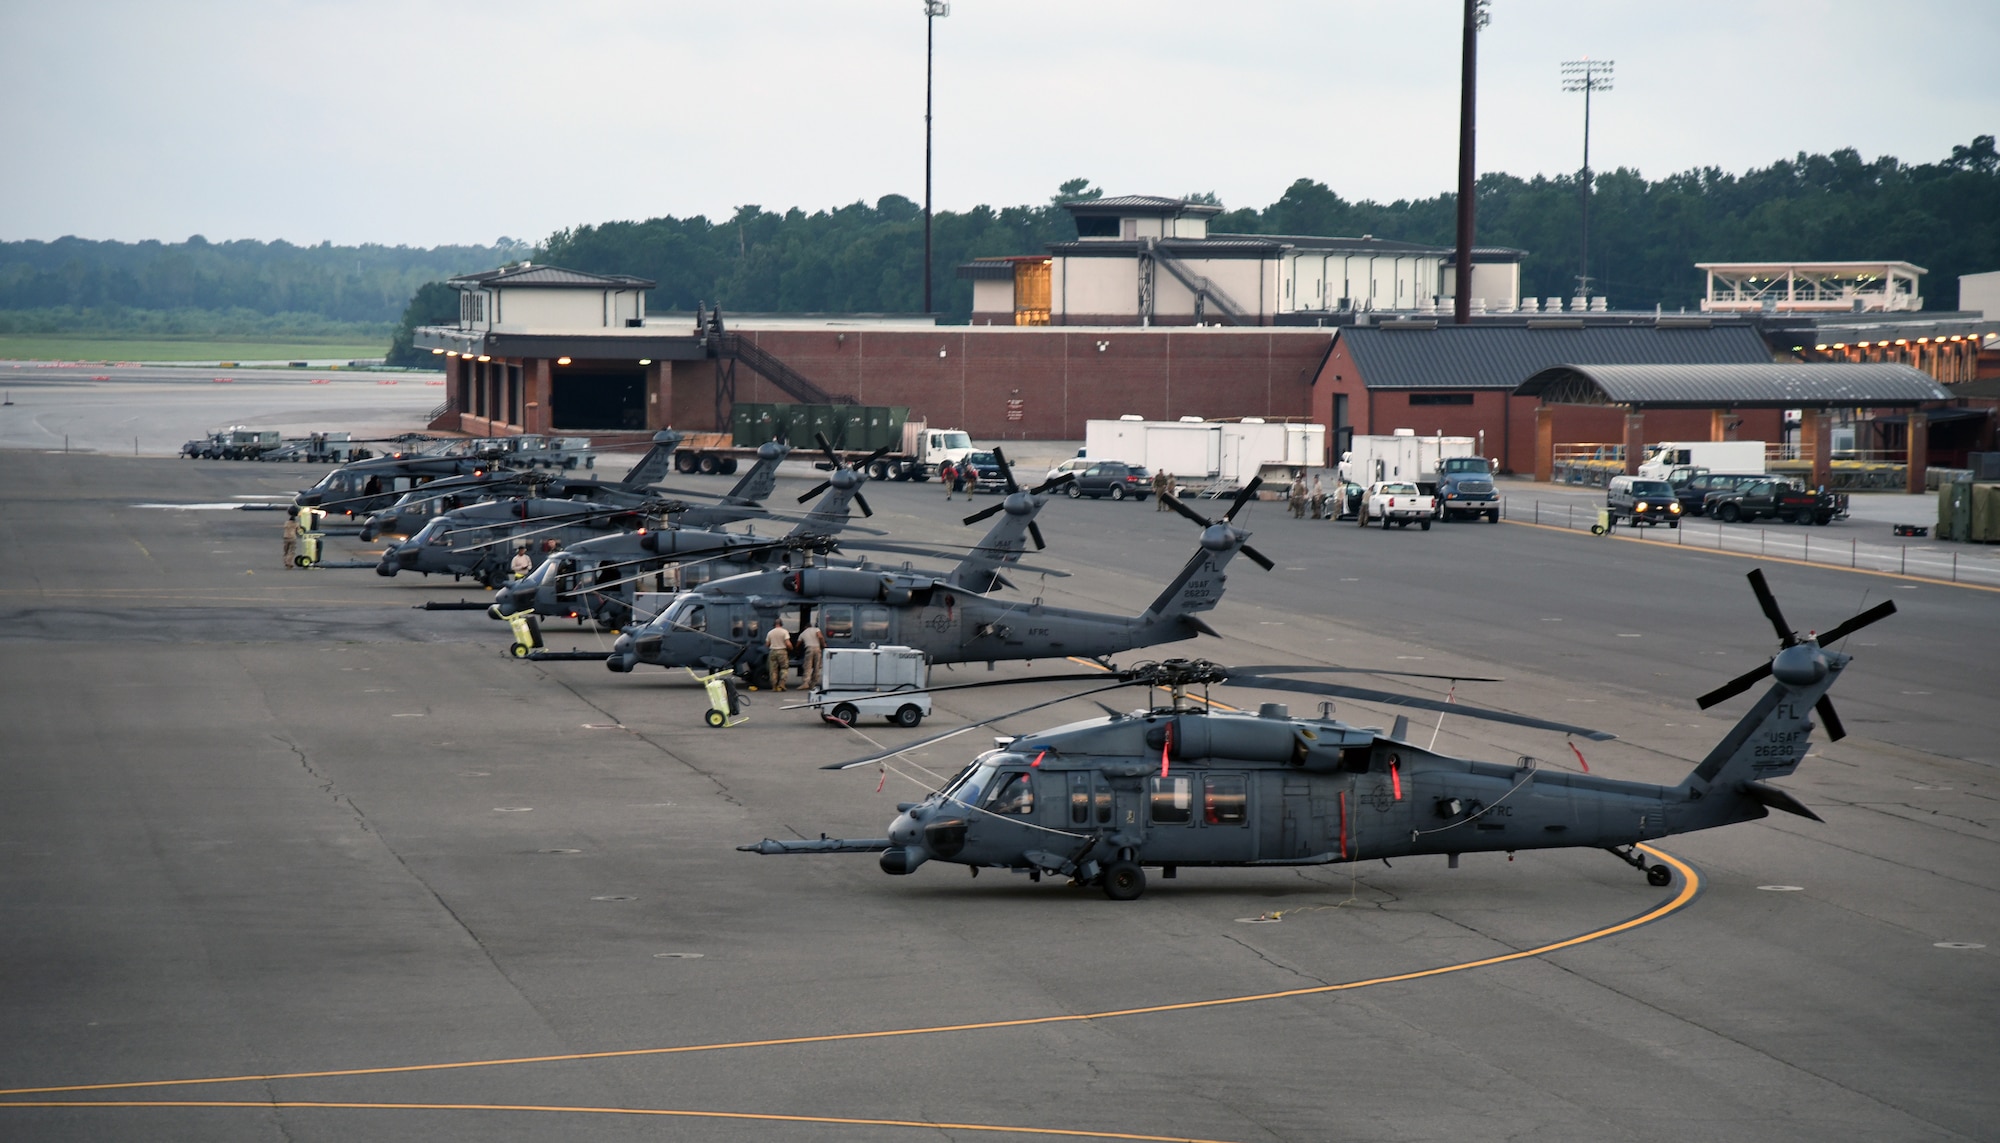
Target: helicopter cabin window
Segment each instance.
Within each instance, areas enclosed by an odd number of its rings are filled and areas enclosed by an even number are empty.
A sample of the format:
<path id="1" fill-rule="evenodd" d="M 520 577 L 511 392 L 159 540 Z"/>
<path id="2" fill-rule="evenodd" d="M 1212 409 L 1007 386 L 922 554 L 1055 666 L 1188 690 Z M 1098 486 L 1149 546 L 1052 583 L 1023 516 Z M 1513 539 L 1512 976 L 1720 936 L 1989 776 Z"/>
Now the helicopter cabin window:
<path id="1" fill-rule="evenodd" d="M 1171 777 L 1155 777 L 1151 779 L 1151 803 L 1150 820 L 1156 824 L 1188 824 L 1192 822 L 1192 780 L 1187 777 Z"/>
<path id="2" fill-rule="evenodd" d="M 826 605 L 821 608 L 821 628 L 828 640 L 845 642 L 852 641 L 854 634 L 854 607 L 850 605 Z"/>
<path id="3" fill-rule="evenodd" d="M 862 606 L 859 610 L 859 641 L 866 643 L 882 643 L 887 641 L 889 629 L 889 612 L 886 607 L 876 606 Z"/>
<path id="4" fill-rule="evenodd" d="M 1070 821 L 1076 825 L 1091 824 L 1093 806 L 1095 810 L 1094 819 L 1096 824 L 1108 824 L 1112 821 L 1113 805 L 1112 795 L 1101 775 L 1094 772 L 1073 772 L 1069 775 L 1070 793 Z"/>
<path id="5" fill-rule="evenodd" d="M 1247 792 L 1246 779 L 1239 775 L 1209 775 L 1204 778 L 1204 823 L 1211 825 L 1247 825 Z"/>
<path id="6" fill-rule="evenodd" d="M 1034 810 L 1034 797 L 1031 774 L 1027 772 L 1011 772 L 1001 776 L 994 793 L 986 808 L 991 813 L 1004 815 L 1031 815 Z"/>

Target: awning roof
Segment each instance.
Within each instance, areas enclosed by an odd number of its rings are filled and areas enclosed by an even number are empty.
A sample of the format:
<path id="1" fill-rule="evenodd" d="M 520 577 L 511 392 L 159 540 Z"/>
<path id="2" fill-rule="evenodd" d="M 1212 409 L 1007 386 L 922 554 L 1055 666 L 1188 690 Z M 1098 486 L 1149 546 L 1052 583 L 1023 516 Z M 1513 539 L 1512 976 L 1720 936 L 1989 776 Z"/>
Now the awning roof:
<path id="1" fill-rule="evenodd" d="M 1618 365 L 1564 364 L 1542 369 L 1520 384 L 1515 393 L 1541 397 L 1546 404 L 1613 405 L 1640 408 L 1775 408 L 1912 406 L 1950 399 L 1954 395 L 1919 370 L 1904 364 L 1763 363 L 1755 364 Z"/>

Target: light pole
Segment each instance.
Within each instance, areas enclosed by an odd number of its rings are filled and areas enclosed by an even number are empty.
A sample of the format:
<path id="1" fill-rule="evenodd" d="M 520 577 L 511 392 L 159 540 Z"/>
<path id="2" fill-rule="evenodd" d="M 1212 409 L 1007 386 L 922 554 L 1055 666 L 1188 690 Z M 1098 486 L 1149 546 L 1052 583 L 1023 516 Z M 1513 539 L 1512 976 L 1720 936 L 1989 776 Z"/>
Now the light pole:
<path id="1" fill-rule="evenodd" d="M 1561 65 L 1563 91 L 1584 93 L 1584 142 L 1581 180 L 1582 210 L 1581 254 L 1578 284 L 1579 295 L 1588 299 L 1590 278 L 1588 271 L 1588 215 L 1592 178 L 1588 155 L 1589 149 L 1590 98 L 1593 91 L 1608 91 L 1612 88 L 1614 61 L 1596 61 L 1586 58 L 1578 61 L 1565 61 Z"/>
<path id="2" fill-rule="evenodd" d="M 936 18 L 949 16 L 950 7 L 948 0 L 924 0 L 927 35 L 925 129 L 926 136 L 924 189 L 923 312 L 927 315 L 933 312 L 932 275 L 932 90 L 934 32 L 934 22 Z"/>
<path id="3" fill-rule="evenodd" d="M 1454 324 L 1469 324 L 1471 308 L 1472 250 L 1474 244 L 1476 172 L 1475 157 L 1476 61 L 1477 32 L 1491 21 L 1486 8 L 1489 0 L 1465 0 L 1462 53 L 1460 159 L 1457 208 L 1456 263 L 1454 282 Z"/>

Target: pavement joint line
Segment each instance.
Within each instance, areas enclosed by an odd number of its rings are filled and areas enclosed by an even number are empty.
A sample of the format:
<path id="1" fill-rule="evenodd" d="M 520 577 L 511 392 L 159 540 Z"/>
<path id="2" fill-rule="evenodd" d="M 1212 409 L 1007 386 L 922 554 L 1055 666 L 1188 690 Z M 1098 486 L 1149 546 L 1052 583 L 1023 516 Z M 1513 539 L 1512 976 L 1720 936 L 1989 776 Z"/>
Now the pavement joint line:
<path id="1" fill-rule="evenodd" d="M 380 1110 L 491 1111 L 644 1116 L 904 1128 L 939 1132 L 954 1131 L 1014 1134 L 1055 1137 L 1138 1141 L 1142 1143 L 1223 1143 L 1227 1141 L 1188 1136 L 1168 1136 L 1125 1132 L 871 1118 L 675 1109 L 515 1104 L 338 1102 L 330 1101 L 156 1101 L 39 1101 L 15 1106 L 50 1108 L 88 1108 L 95 1107 L 158 1108 L 337 1109 Z"/>
<path id="2" fill-rule="evenodd" d="M 1672 545 L 1639 537 L 1613 535 L 1608 538 L 1624 542 L 1650 544 L 1662 550 L 1691 552 L 1706 555 L 1719 555 L 1847 573 L 1867 575 L 1896 580 L 1994 593 L 2000 593 L 2000 587 L 1857 567 L 1842 568 L 1835 564 L 1808 561 L 1789 557 L 1732 551 L 1722 548 L 1695 547 L 1682 544 Z M 1581 531 L 1559 525 L 1539 524 L 1528 521 L 1504 520 L 1507 524 L 1576 535 Z M 1598 540 L 1608 537 L 1591 537 Z"/>
<path id="3" fill-rule="evenodd" d="M 1635 847 L 1671 866 L 1683 876 L 1682 888 L 1673 898 L 1623 921 L 1526 949 L 1430 968 L 1352 981 L 1269 992 L 1081 1013 L 1070 1013 L 950 1025 L 784 1037 L 770 1039 L 421 1064 L 284 1073 L 0 1089 L 0 1097 L 198 1085 L 399 1074 L 518 1065 L 702 1053 L 716 1051 L 819 1044 L 1089 1022 L 1128 1017 L 1210 1009 L 1358 990 L 1375 986 L 1428 979 L 1540 957 L 1629 932 L 1681 911 L 1697 898 L 1704 882 L 1692 864 L 1647 844 Z M 0 1108 L 34 1105 L 1 1097 Z"/>

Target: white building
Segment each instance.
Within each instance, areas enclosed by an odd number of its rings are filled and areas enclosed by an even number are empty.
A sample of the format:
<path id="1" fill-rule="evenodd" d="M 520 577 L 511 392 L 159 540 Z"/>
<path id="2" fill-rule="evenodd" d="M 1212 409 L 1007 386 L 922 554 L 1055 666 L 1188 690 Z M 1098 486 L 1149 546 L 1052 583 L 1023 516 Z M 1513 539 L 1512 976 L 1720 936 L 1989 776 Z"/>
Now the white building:
<path id="1" fill-rule="evenodd" d="M 1329 315 L 1357 311 L 1433 313 L 1452 306 L 1452 249 L 1373 238 L 1210 233 L 1207 225 L 1221 207 L 1156 196 L 1123 196 L 1063 203 L 1076 219 L 1078 240 L 1051 244 L 1046 255 L 980 259 L 958 268 L 959 276 L 974 282 L 974 324 L 1136 325 L 1225 323 L 1239 325 L 1310 324 Z M 1472 278 L 1476 311 L 1513 312 L 1519 305 L 1519 250 L 1483 246 L 1475 250 Z"/>
<path id="2" fill-rule="evenodd" d="M 1928 270 L 1905 262 L 1843 262 L 1781 262 L 1697 263 L 1697 268 L 1707 273 L 1707 292 L 1701 307 L 1704 312 L 1828 313 L 1917 311 L 1923 308 L 1918 279 Z"/>
<path id="3" fill-rule="evenodd" d="M 523 262 L 513 266 L 452 278 L 447 284 L 460 291 L 460 330 L 494 333 L 561 332 L 644 326 L 646 293 L 656 282 L 626 275 L 599 275 Z"/>

